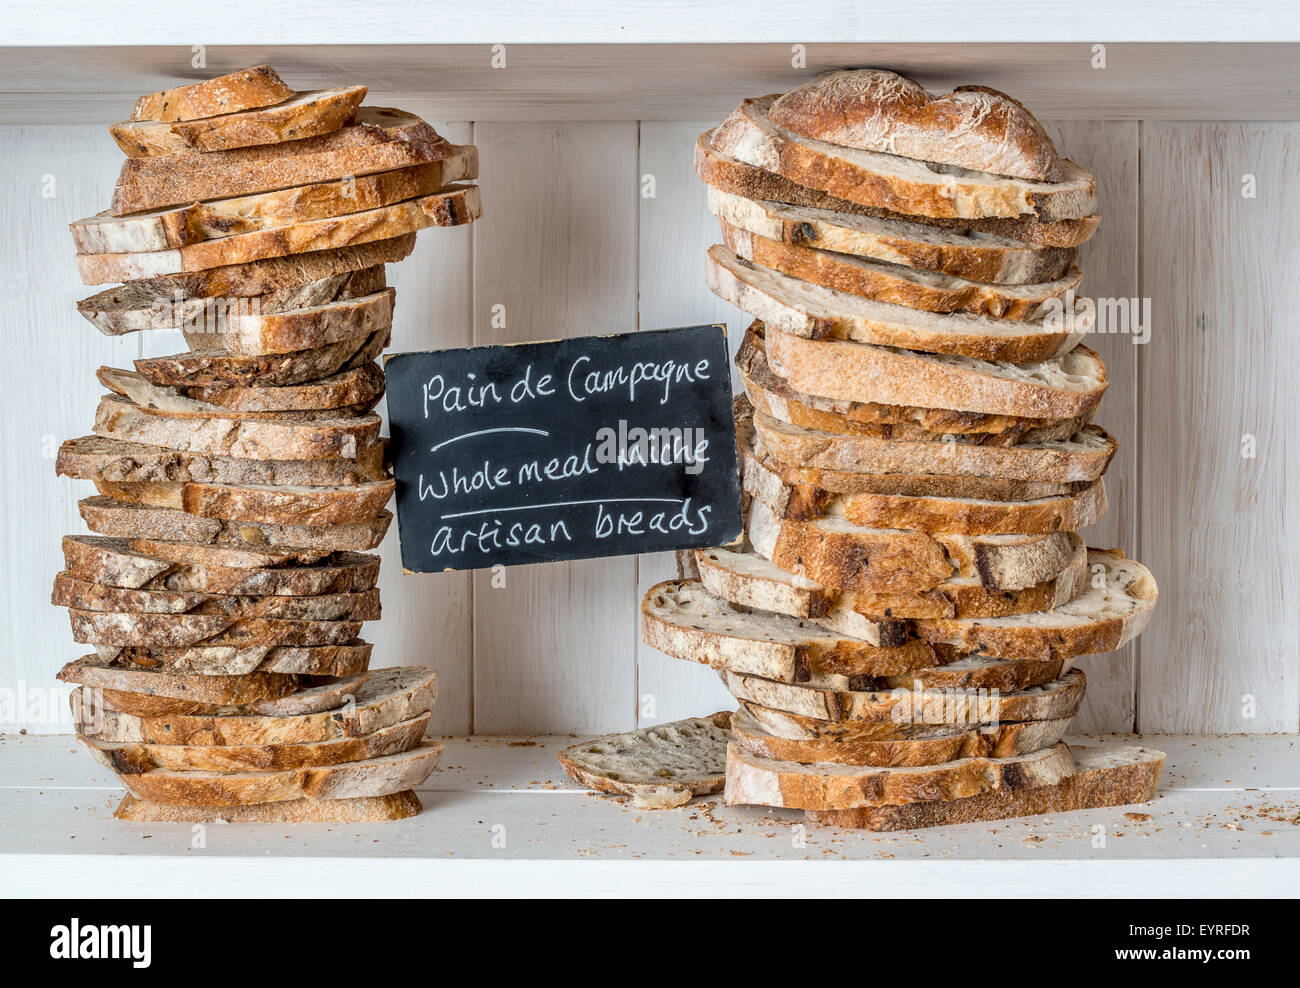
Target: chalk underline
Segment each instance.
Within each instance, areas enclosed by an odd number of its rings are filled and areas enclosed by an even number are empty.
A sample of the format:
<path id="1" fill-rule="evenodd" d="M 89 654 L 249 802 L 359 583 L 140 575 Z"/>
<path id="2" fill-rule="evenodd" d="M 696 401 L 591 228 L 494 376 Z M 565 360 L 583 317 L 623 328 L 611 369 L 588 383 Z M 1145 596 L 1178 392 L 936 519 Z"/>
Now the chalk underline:
<path id="1" fill-rule="evenodd" d="M 597 504 L 639 502 L 648 502 L 682 504 L 684 500 L 669 498 L 631 497 L 627 498 L 610 498 L 583 500 L 554 502 L 539 504 L 483 509 L 441 515 L 441 519 L 446 520 L 475 515 L 500 513 L 558 507 Z"/>
<path id="2" fill-rule="evenodd" d="M 549 431 L 525 427 L 497 427 L 476 431 L 453 437 L 431 447 L 430 451 L 435 452 L 443 447 L 460 440 L 493 433 L 513 432 L 528 433 L 549 437 Z"/>

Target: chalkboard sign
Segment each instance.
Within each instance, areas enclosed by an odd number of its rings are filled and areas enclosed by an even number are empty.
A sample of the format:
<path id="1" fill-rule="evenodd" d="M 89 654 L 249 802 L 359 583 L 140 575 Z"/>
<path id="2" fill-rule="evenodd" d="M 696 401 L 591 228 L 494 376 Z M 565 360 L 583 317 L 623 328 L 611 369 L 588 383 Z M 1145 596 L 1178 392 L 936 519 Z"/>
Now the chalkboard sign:
<path id="1" fill-rule="evenodd" d="M 725 329 L 715 325 L 543 342 L 391 355 L 385 362 L 403 567 L 409 572 L 435 572 L 719 545 L 736 538 L 741 530 L 740 500 Z"/>

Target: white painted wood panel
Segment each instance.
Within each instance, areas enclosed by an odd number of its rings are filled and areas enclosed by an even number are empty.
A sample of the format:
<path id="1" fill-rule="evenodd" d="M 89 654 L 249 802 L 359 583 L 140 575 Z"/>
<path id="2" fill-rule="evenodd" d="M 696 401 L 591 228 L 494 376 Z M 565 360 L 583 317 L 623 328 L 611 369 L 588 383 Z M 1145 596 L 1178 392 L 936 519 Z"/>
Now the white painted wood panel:
<path id="1" fill-rule="evenodd" d="M 636 123 L 557 124 L 553 123 L 476 124 L 485 206 L 474 240 L 474 342 L 481 345 L 628 331 L 636 329 L 637 172 Z M 520 567 L 475 574 L 474 730 L 481 732 L 597 731 L 626 729 L 634 723 L 637 606 L 634 556 Z"/>
<path id="2" fill-rule="evenodd" d="M 85 532 L 75 501 L 95 492 L 87 482 L 55 478 L 55 455 L 60 441 L 89 433 L 101 389 L 93 374 L 99 365 L 133 358 L 136 341 L 106 338 L 78 314 L 74 301 L 93 292 L 81 284 L 73 260 L 74 247 L 66 225 L 107 205 L 122 156 L 101 127 L 0 127 L 0 190 L 6 233 L 0 240 L 0 325 L 5 345 L 0 367 L 0 391 L 4 396 L 4 414 L 0 418 L 0 488 L 3 492 L 0 615 L 0 690 L 15 690 L 18 698 L 18 725 L 0 723 L 0 731 L 24 728 L 34 733 L 70 730 L 65 693 L 53 678 L 60 666 L 91 649 L 73 642 L 66 613 L 48 603 L 53 579 L 62 566 L 60 540 L 64 534 Z"/>
<path id="3" fill-rule="evenodd" d="M 1300 161 L 1300 126 L 1293 124 L 1156 123 L 1144 125 L 1142 137 L 1142 290 L 1154 300 L 1155 328 L 1143 355 L 1139 423 L 1142 446 L 1141 555 L 1160 581 L 1161 603 L 1141 644 L 1137 724 L 1142 731 L 1295 732 L 1300 725 L 1300 555 L 1297 540 L 1297 465 L 1300 461 L 1300 348 L 1297 344 L 1295 301 L 1300 282 L 1300 197 L 1295 178 Z"/>

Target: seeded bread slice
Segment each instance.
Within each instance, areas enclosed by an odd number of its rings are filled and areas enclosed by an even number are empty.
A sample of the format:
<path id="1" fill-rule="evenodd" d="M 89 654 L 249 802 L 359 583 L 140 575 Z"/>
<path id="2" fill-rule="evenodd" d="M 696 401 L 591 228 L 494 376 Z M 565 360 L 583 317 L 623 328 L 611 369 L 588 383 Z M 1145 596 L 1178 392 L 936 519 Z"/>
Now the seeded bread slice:
<path id="1" fill-rule="evenodd" d="M 1074 763 L 1068 747 L 1062 743 L 1033 753 L 1004 758 L 973 757 L 933 766 L 879 767 L 828 764 L 810 765 L 760 758 L 733 743 L 728 747 L 725 798 L 728 805 L 759 805 L 810 810 L 845 810 L 859 807 L 947 801 L 995 791 L 1022 789 L 1037 785 L 1053 785 L 1074 773 Z"/>
<path id="2" fill-rule="evenodd" d="M 348 703 L 316 711 L 293 714 L 270 714 L 244 713 L 218 716 L 171 715 L 143 716 L 96 708 L 93 697 L 77 695 L 74 705 L 78 730 L 106 742 L 130 742 L 156 744 L 249 746 L 256 745 L 313 743 L 368 735 L 429 711 L 436 698 L 436 674 L 422 667 L 398 667 L 375 670 L 360 684 L 352 684 Z"/>
<path id="3" fill-rule="evenodd" d="M 987 284 L 1016 285 L 1051 282 L 1068 274 L 1077 253 L 1074 247 L 1051 247 L 1035 245 L 994 233 L 939 228 L 901 219 L 891 219 L 747 198 L 712 186 L 708 193 L 709 210 L 722 222 L 771 241 L 868 258 L 891 265 L 936 272 Z"/>
<path id="4" fill-rule="evenodd" d="M 351 642 L 361 632 L 362 620 L 283 620 L 258 617 L 241 617 L 220 614 L 107 612 L 69 607 L 68 612 L 74 640 L 81 643 L 125 647 L 191 647 L 203 645 L 287 645 L 291 646 L 340 645 Z"/>
<path id="5" fill-rule="evenodd" d="M 210 676 L 239 676 L 254 673 L 276 673 L 301 676 L 351 678 L 367 672 L 373 647 L 362 640 L 339 646 L 256 646 L 130 647 L 96 646 L 99 659 L 115 662 L 119 667 L 162 673 Z"/>
<path id="6" fill-rule="evenodd" d="M 317 348 L 346 340 L 364 340 L 375 333 L 391 330 L 395 290 L 387 288 L 373 294 L 275 313 L 262 314 L 236 313 L 227 315 L 214 326 L 185 331 L 183 335 L 190 346 L 196 349 L 216 347 L 231 353 L 251 356 L 286 353 Z"/>
<path id="7" fill-rule="evenodd" d="M 377 517 L 392 496 L 394 485 L 392 479 L 337 487 L 310 486 L 221 485 L 201 482 L 143 483 L 123 483 L 96 479 L 95 484 L 100 494 L 127 503 L 178 510 L 199 517 L 232 520 L 242 522 L 320 526 L 358 523 Z"/>
<path id="8" fill-rule="evenodd" d="M 263 64 L 243 69 L 207 80 L 146 95 L 138 98 L 131 115 L 131 120 L 182 121 L 233 113 L 276 104 L 294 97 L 294 90 L 282 80 L 271 66 Z"/>
<path id="9" fill-rule="evenodd" d="M 724 781 L 730 714 L 724 711 L 701 718 L 691 718 L 624 733 L 600 737 L 564 748 L 557 755 L 567 774 L 575 781 L 604 793 L 632 796 L 632 805 L 646 809 L 674 808 L 685 804 L 694 796 L 721 791 Z"/>
<path id="10" fill-rule="evenodd" d="M 731 727 L 735 744 L 758 758 L 807 764 L 831 764 L 878 767 L 897 767 L 935 765 L 966 758 L 979 757 L 1005 758 L 1018 756 L 1054 746 L 1061 740 L 1070 723 L 1069 719 L 1002 724 L 985 733 L 979 729 L 924 726 L 914 737 L 905 739 L 826 739 L 788 738 L 772 732 L 744 705 L 732 716 Z"/>
<path id="11" fill-rule="evenodd" d="M 985 361 L 1046 361 L 1074 348 L 1091 325 L 1091 317 L 1073 312 L 1048 320 L 994 318 L 969 312 L 932 312 L 915 305 L 863 297 L 786 274 L 736 256 L 728 247 L 713 245 L 707 254 L 706 275 L 710 290 L 766 324 L 769 340 L 779 332 L 810 341 L 852 341 L 858 344 L 964 356 Z"/>
<path id="12" fill-rule="evenodd" d="M 324 800 L 302 799 L 234 806 L 169 805 L 125 796 L 113 815 L 120 820 L 139 822 L 192 823 L 200 822 L 221 823 L 315 823 L 352 824 L 400 820 L 417 816 L 423 808 L 418 796 L 410 789 L 384 796 Z"/>
<path id="13" fill-rule="evenodd" d="M 882 831 L 895 831 L 963 824 L 1147 802 L 1155 797 L 1166 754 L 1147 748 L 1111 746 L 1071 746 L 1076 772 L 1054 784 L 1011 790 L 1003 790 L 951 801 L 838 810 L 808 811 L 808 819 L 828 825 Z"/>
<path id="14" fill-rule="evenodd" d="M 754 167 L 719 150 L 711 144 L 716 128 L 697 136 L 694 164 L 697 175 L 710 186 L 747 199 L 768 201 L 894 221 L 903 221 L 957 231 L 959 235 L 978 233 L 999 235 L 1025 242 L 1061 248 L 1075 247 L 1091 237 L 1100 223 L 1100 215 L 1096 214 L 1078 219 L 1044 221 L 1029 213 L 1013 218 L 949 218 L 914 215 L 849 201 L 817 188 L 799 184 L 763 167 Z"/>

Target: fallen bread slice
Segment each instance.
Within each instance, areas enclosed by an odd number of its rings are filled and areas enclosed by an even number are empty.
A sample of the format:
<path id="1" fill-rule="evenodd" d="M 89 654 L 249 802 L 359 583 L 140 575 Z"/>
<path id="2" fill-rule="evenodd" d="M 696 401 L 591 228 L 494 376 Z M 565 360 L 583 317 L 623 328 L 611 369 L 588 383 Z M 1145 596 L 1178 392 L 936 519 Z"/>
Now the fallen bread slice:
<path id="1" fill-rule="evenodd" d="M 897 767 L 935 765 L 966 758 L 979 757 L 1007 758 L 1025 755 L 1058 744 L 1069 726 L 1069 719 L 1001 724 L 985 733 L 979 728 L 921 726 L 910 738 L 844 739 L 787 738 L 773 732 L 757 719 L 748 707 L 744 706 L 732 715 L 731 726 L 734 744 L 758 758 L 807 764 L 830 764 L 881 767 Z"/>
<path id="2" fill-rule="evenodd" d="M 126 160 L 118 177 L 110 209 L 114 216 L 214 199 L 248 195 L 364 175 L 425 163 L 440 163 L 439 187 L 478 176 L 477 148 L 452 145 L 416 116 L 391 108 L 364 106 L 356 111 L 355 123 L 330 133 L 293 142 L 210 152 L 183 150 L 162 156 Z"/>
<path id="3" fill-rule="evenodd" d="M 1052 182 L 1014 178 L 952 166 L 935 167 L 931 163 L 894 155 L 843 147 L 795 134 L 773 122 L 768 115 L 774 96 L 743 100 L 739 107 L 711 133 L 711 146 L 754 167 L 767 169 L 799 184 L 823 190 L 836 197 L 902 213 L 949 218 L 1013 218 L 1028 214 L 1044 221 L 1087 218 L 1099 211 L 1094 177 L 1070 160 L 1063 160 L 1060 179 Z"/>
<path id="4" fill-rule="evenodd" d="M 757 319 L 746 331 L 735 359 L 744 390 L 754 409 L 788 424 L 834 433 L 873 436 L 877 438 L 937 442 L 960 436 L 980 445 L 998 446 L 1068 439 L 1091 421 L 1091 410 L 1069 419 L 1050 419 L 973 413 L 942 409 L 829 399 L 795 391 L 785 379 L 773 372 L 767 361 L 764 343 L 764 324 Z"/>
<path id="5" fill-rule="evenodd" d="M 189 396 L 182 389 L 155 385 L 134 371 L 102 366 L 96 374 L 100 382 L 113 393 L 127 399 L 144 409 L 179 417 L 298 420 L 316 420 L 367 414 L 384 394 L 383 372 L 373 363 L 336 376 L 338 387 L 328 382 L 292 388 L 260 388 L 255 390 L 274 392 L 284 390 L 300 390 L 307 402 L 287 395 L 263 403 L 269 405 L 298 403 L 320 407 L 237 409 Z M 324 392 L 330 388 L 338 398 L 355 398 L 354 403 L 326 405 Z"/>
<path id="6" fill-rule="evenodd" d="M 99 741 L 159 744 L 249 746 L 313 743 L 368 735 L 430 711 L 436 698 L 436 674 L 422 667 L 399 667 L 374 670 L 362 682 L 342 681 L 349 684 L 348 702 L 340 700 L 322 710 L 287 714 L 240 713 L 220 716 L 190 715 L 138 716 L 96 706 L 93 695 L 77 694 L 73 706 L 78 732 L 95 736 Z"/>
<path id="7" fill-rule="evenodd" d="M 1103 475 L 1118 447 L 1114 439 L 1097 425 L 1089 425 L 1068 439 L 1003 446 L 985 446 L 956 437 L 946 442 L 917 441 L 825 432 L 789 424 L 757 410 L 753 417 L 756 435 L 764 450 L 779 461 L 793 466 L 846 472 L 883 473 L 906 473 L 996 477 L 1022 481 L 1086 482 L 1091 484 Z"/>
<path id="8" fill-rule="evenodd" d="M 372 644 L 360 640 L 341 646 L 202 645 L 187 647 L 135 647 L 95 646 L 101 661 L 116 663 L 121 668 L 163 673 L 209 676 L 240 676 L 255 673 L 276 673 L 289 675 L 319 677 L 354 677 L 367 672 L 372 654 Z"/>
<path id="9" fill-rule="evenodd" d="M 438 193 L 374 209 L 311 220 L 158 251 L 105 254 L 76 254 L 75 259 L 84 284 L 95 284 L 142 279 L 244 263 L 306 252 L 331 249 L 402 236 L 432 226 L 450 227 L 471 223 L 481 215 L 481 200 L 477 186 L 454 186 Z"/>
<path id="10" fill-rule="evenodd" d="M 384 442 L 376 443 L 361 450 L 356 458 L 326 457 L 311 459 L 255 459 L 181 451 L 153 445 L 88 436 L 65 441 L 60 447 L 56 461 L 56 472 L 62 476 L 127 483 L 153 482 L 286 485 L 291 486 L 329 487 L 378 481 L 386 478 Z"/>
<path id="11" fill-rule="evenodd" d="M 987 337 L 1002 337 L 998 330 L 1042 333 L 1054 324 L 1045 324 L 1045 317 L 1054 318 L 1056 327 L 1063 325 L 1069 311 L 1078 316 L 1077 332 L 1083 332 L 1083 319 L 1091 310 L 1074 302 L 1074 294 L 1083 276 L 1076 266 L 1052 281 L 1015 285 L 995 285 L 941 273 L 906 267 L 809 246 L 798 246 L 760 236 L 719 221 L 726 253 L 716 248 L 720 265 L 733 266 L 738 261 L 751 263 L 760 276 L 742 278 L 739 290 L 727 285 L 728 292 L 774 312 L 773 327 L 803 335 L 829 329 L 831 335 L 860 339 L 901 317 L 879 306 L 897 305 L 927 312 L 959 316 L 960 325 L 950 330 L 974 336 L 982 329 Z M 914 317 L 905 324 L 911 330 L 945 330 L 943 323 Z M 1016 338 L 1021 346 L 1034 341 L 1019 337 L 990 340 L 987 345 L 1007 346 Z M 989 323 L 1026 321 L 1026 327 L 998 327 Z M 794 305 L 808 303 L 809 311 L 800 319 Z"/>
<path id="12" fill-rule="evenodd" d="M 126 647 L 188 647 L 202 645 L 340 645 L 352 642 L 360 632 L 362 620 L 281 620 L 258 617 L 241 617 L 218 614 L 105 612 L 68 607 L 74 640 L 80 643 Z"/>
<path id="13" fill-rule="evenodd" d="M 146 158 L 190 149 L 207 152 L 295 141 L 333 132 L 352 120 L 367 91 L 366 86 L 351 86 L 335 89 L 303 92 L 273 105 L 182 121 L 129 120 L 109 126 L 109 131 L 117 144 L 129 158 Z"/>
<path id="14" fill-rule="evenodd" d="M 710 290 L 766 324 L 769 339 L 783 333 L 808 341 L 844 341 L 940 354 L 952 354 L 985 361 L 1036 361 L 1052 359 L 1075 348 L 1093 323 L 1083 308 L 1069 310 L 1058 318 L 1034 320 L 995 318 L 968 312 L 934 312 L 912 305 L 863 297 L 792 276 L 745 260 L 719 244 L 709 249 L 705 270 Z"/>
<path id="15" fill-rule="evenodd" d="M 621 734 L 603 736 L 566 747 L 557 755 L 567 774 L 575 781 L 603 793 L 632 796 L 632 806 L 644 809 L 674 808 L 685 804 L 694 796 L 721 791 L 724 782 L 730 713 L 723 711 L 706 717 L 685 719 Z"/>
<path id="16" fill-rule="evenodd" d="M 366 296 L 345 299 L 308 307 L 264 314 L 237 313 L 228 315 L 213 326 L 183 332 L 187 343 L 198 350 L 214 345 L 231 353 L 251 356 L 286 353 L 317 348 L 346 340 L 363 340 L 375 333 L 391 329 L 395 290 L 388 288 Z"/>
<path id="17" fill-rule="evenodd" d="M 422 784 L 436 767 L 444 745 L 431 741 L 424 741 L 408 751 L 340 764 L 277 770 L 237 772 L 149 770 L 141 773 L 119 773 L 119 778 L 129 793 L 139 799 L 174 805 L 234 805 L 272 803 L 306 798 L 324 800 L 382 796 L 414 788 Z"/>
<path id="18" fill-rule="evenodd" d="M 866 641 L 841 637 L 816 625 L 778 614 L 738 612 L 695 581 L 668 581 L 652 587 L 642 600 L 642 641 L 670 656 L 709 665 L 715 669 L 750 674 L 787 682 L 820 682 L 835 688 L 852 689 L 858 677 L 880 678 L 915 669 L 927 669 L 943 661 L 933 649 L 914 639 L 898 646 L 875 646 Z"/>
<path id="19" fill-rule="evenodd" d="M 767 240 L 856 256 L 989 284 L 1015 285 L 1051 282 L 1068 274 L 1077 253 L 1074 247 L 1051 247 L 1032 244 L 994 233 L 944 229 L 902 219 L 890 219 L 748 198 L 711 186 L 708 192 L 709 210 L 723 222 Z"/>
<path id="20" fill-rule="evenodd" d="M 169 745 L 107 742 L 81 734 L 78 739 L 90 749 L 96 760 L 120 774 L 137 774 L 157 769 L 174 772 L 205 771 L 221 772 L 278 771 L 333 765 L 382 757 L 411 750 L 420 743 L 431 715 L 424 714 L 365 736 L 304 744 L 235 746 L 199 745 Z"/>
<path id="21" fill-rule="evenodd" d="M 373 518 L 356 522 L 333 525 L 276 524 L 196 517 L 173 509 L 146 507 L 97 496 L 78 501 L 79 512 L 89 528 L 95 533 L 118 538 L 154 538 L 171 542 L 228 546 L 238 549 L 287 548 L 319 552 L 368 551 L 379 546 L 392 520 L 391 512 L 383 511 Z"/>
<path id="22" fill-rule="evenodd" d="M 176 415 L 140 406 L 117 395 L 103 397 L 96 411 L 95 434 L 104 438 L 164 447 L 171 449 L 241 458 L 288 460 L 322 457 L 356 459 L 360 451 L 378 442 L 381 419 L 372 414 L 350 418 L 302 420 L 232 419 L 224 416 L 208 418 L 183 414 Z"/>
<path id="23" fill-rule="evenodd" d="M 371 410 L 383 395 L 385 383 L 382 369 L 374 362 L 367 362 L 332 375 L 302 384 L 273 387 L 238 385 L 219 383 L 197 386 L 182 386 L 175 390 L 188 398 L 242 413 L 279 413 L 303 409 L 356 408 L 359 404 Z"/>
<path id="24" fill-rule="evenodd" d="M 336 487 L 300 486 L 221 485 L 201 482 L 125 483 L 96 479 L 95 484 L 100 494 L 124 502 L 153 507 L 174 509 L 199 517 L 245 522 L 320 526 L 356 523 L 377 517 L 392 496 L 395 482 L 390 479 Z"/>
<path id="25" fill-rule="evenodd" d="M 810 820 L 829 825 L 880 831 L 895 831 L 981 822 L 1036 815 L 1142 803 L 1154 799 L 1165 758 L 1164 752 L 1138 747 L 1102 746 L 1071 746 L 1076 772 L 1052 784 L 1042 784 L 1020 789 L 996 791 L 946 802 L 931 802 L 837 810 L 812 810 L 807 815 Z"/>
<path id="26" fill-rule="evenodd" d="M 445 170 L 441 163 L 423 164 L 340 180 L 185 205 L 116 217 L 106 211 L 71 223 L 70 228 L 78 253 L 130 253 L 166 250 L 200 242 L 349 213 L 373 209 L 439 192 Z"/>
<path id="27" fill-rule="evenodd" d="M 134 360 L 134 366 L 141 375 L 152 383 L 165 386 L 242 385 L 256 384 L 263 387 L 299 385 L 367 364 L 375 359 L 388 345 L 390 330 L 380 330 L 363 340 L 347 339 L 317 348 L 281 354 L 237 355 L 216 347 L 167 356 Z"/>
<path id="28" fill-rule="evenodd" d="M 137 100 L 131 115 L 131 120 L 181 121 L 232 113 L 273 105 L 292 98 L 296 94 L 278 75 L 270 65 L 254 66 L 211 79 L 142 96 Z"/>
<path id="29" fill-rule="evenodd" d="M 92 654 L 64 665 L 57 675 L 58 680 L 92 688 L 147 697 L 171 698 L 202 707 L 220 707 L 280 698 L 298 691 L 306 682 L 297 675 L 255 672 L 243 675 L 214 676 L 169 674 L 138 668 L 130 668 L 115 660 L 109 662 Z"/>
<path id="30" fill-rule="evenodd" d="M 383 796 L 320 800 L 306 798 L 266 803 L 232 806 L 174 805 L 139 799 L 127 794 L 113 814 L 117 819 L 134 822 L 195 823 L 357 823 L 396 821 L 417 816 L 423 808 L 418 796 L 410 789 Z"/>
<path id="31" fill-rule="evenodd" d="M 857 691 L 825 689 L 726 672 L 721 673 L 723 683 L 737 700 L 752 703 L 814 721 L 880 725 L 890 728 L 909 727 L 916 725 L 975 725 L 1008 722 L 1053 720 L 1073 717 L 1082 701 L 1087 682 L 1082 671 L 1072 669 L 1062 679 L 1009 693 L 974 690 L 939 689 L 917 690 L 900 689 Z"/>
<path id="32" fill-rule="evenodd" d="M 694 158 L 695 173 L 709 186 L 749 200 L 767 201 L 898 222 L 903 221 L 924 226 L 957 231 L 957 235 L 993 234 L 1028 243 L 1060 248 L 1076 247 L 1094 235 L 1101 219 L 1098 213 L 1077 219 L 1045 221 L 1032 214 L 1022 214 L 1013 218 L 951 218 L 916 215 L 849 201 L 817 188 L 799 184 L 763 167 L 755 167 L 719 150 L 711 144 L 716 127 L 697 136 Z"/>
<path id="33" fill-rule="evenodd" d="M 767 356 L 771 366 L 794 390 L 832 399 L 902 405 L 935 406 L 960 411 L 1021 417 L 1068 419 L 1093 412 L 1108 386 L 1104 364 L 1093 350 L 1081 345 L 1050 359 L 1020 363 L 994 362 L 951 353 L 925 353 L 852 341 L 813 340 L 770 330 L 765 337 Z"/>
<path id="34" fill-rule="evenodd" d="M 327 680 L 320 685 L 303 688 L 279 697 L 270 697 L 245 703 L 217 705 L 186 699 L 93 687 L 104 710 L 143 717 L 255 715 L 277 717 L 300 715 L 332 710 L 347 702 L 365 679 L 365 673 L 348 678 Z"/>
<path id="35" fill-rule="evenodd" d="M 994 792 L 1055 784 L 1074 773 L 1074 762 L 1067 745 L 1059 743 L 1047 749 L 1006 758 L 972 757 L 932 766 L 881 767 L 831 764 L 809 765 L 757 757 L 733 742 L 728 748 L 725 799 L 728 805 L 759 805 L 810 810 L 850 810 L 858 807 L 946 801 Z"/>

